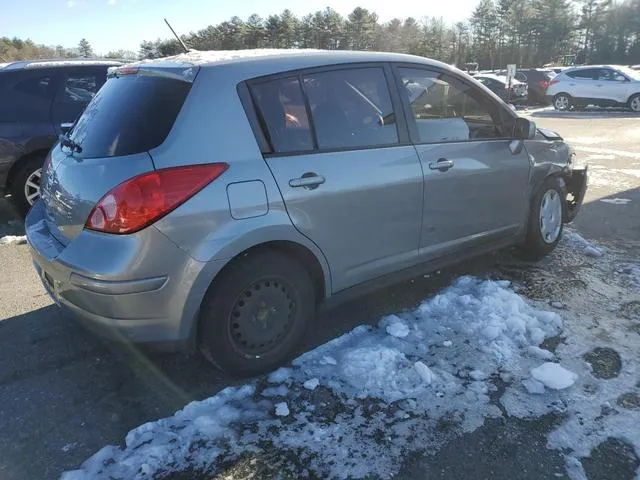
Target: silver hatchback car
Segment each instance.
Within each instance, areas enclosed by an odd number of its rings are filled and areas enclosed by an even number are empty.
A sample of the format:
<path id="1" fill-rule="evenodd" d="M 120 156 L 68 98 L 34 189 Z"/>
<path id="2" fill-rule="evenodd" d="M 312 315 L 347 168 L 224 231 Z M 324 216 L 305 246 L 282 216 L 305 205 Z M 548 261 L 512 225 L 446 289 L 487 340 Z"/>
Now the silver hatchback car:
<path id="1" fill-rule="evenodd" d="M 234 373 L 249 375 L 271 369 L 291 355 L 321 302 L 346 298 L 399 279 L 510 245 L 520 245 L 534 256 L 550 252 L 559 240 L 564 224 L 576 216 L 586 189 L 587 169 L 574 167 L 571 149 L 555 133 L 537 129 L 470 76 L 441 63 L 414 56 L 387 53 L 261 50 L 232 52 L 196 52 L 112 69 L 109 78 L 67 135 L 52 149 L 43 169 L 42 198 L 27 215 L 27 235 L 35 266 L 45 287 L 56 303 L 98 330 L 127 341 L 200 347 L 215 364 Z"/>

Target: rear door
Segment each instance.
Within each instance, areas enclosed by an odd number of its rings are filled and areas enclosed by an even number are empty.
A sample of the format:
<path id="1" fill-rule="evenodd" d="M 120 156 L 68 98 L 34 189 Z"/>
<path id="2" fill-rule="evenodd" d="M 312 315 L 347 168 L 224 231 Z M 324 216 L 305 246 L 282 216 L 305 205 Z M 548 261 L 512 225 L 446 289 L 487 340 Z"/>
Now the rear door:
<path id="1" fill-rule="evenodd" d="M 59 67 L 60 78 L 59 87 L 57 90 L 52 110 L 52 119 L 54 128 L 57 134 L 66 132 L 86 107 L 106 80 L 106 66 L 89 66 L 83 67 L 66 68 Z"/>
<path id="2" fill-rule="evenodd" d="M 526 150 L 512 153 L 513 115 L 500 103 L 479 88 L 446 72 L 416 66 L 396 67 L 397 80 L 409 122 L 409 129 L 421 162 L 424 175 L 424 204 L 421 241 L 422 253 L 429 257 L 451 252 L 465 246 L 474 246 L 486 241 L 512 238 L 523 228 L 528 207 L 530 164 Z"/>
<path id="3" fill-rule="evenodd" d="M 396 91 L 394 100 L 388 86 L 390 67 L 376 64 L 358 67 L 323 69 L 252 82 L 250 88 L 271 145 L 271 151 L 265 157 L 283 196 L 289 216 L 297 229 L 320 247 L 330 266 L 334 292 L 407 266 L 417 261 L 421 226 L 423 185 L 421 165 L 402 124 L 398 125 L 394 109 L 398 104 Z"/>

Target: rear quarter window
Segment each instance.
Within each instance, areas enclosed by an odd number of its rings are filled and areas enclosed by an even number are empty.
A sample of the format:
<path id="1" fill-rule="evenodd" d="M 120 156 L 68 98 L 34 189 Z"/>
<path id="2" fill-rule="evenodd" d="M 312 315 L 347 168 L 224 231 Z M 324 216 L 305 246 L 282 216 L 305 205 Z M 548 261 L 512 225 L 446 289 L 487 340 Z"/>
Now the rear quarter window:
<path id="1" fill-rule="evenodd" d="M 81 152 L 75 155 L 85 158 L 108 157 L 130 155 L 150 150 L 158 146 L 166 139 L 191 88 L 191 83 L 159 76 L 132 75 L 110 78 L 93 98 L 84 111 L 71 132 L 71 139 L 81 147 Z"/>

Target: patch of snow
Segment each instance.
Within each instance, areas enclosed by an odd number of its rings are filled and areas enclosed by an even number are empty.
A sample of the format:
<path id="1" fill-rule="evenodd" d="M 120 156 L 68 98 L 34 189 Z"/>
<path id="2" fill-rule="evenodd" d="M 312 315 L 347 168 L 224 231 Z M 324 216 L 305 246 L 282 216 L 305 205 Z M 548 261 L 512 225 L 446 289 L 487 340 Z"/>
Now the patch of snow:
<path id="1" fill-rule="evenodd" d="M 282 383 L 292 378 L 293 371 L 289 368 L 283 367 L 271 373 L 268 377 L 268 382 L 273 383 Z"/>
<path id="2" fill-rule="evenodd" d="M 566 307 L 567 306 L 563 303 L 559 301 L 554 301 L 550 302 L 550 304 L 553 308 L 560 309 L 565 309 Z"/>
<path id="3" fill-rule="evenodd" d="M 500 417 L 500 409 L 491 403 L 490 392 L 496 389 L 489 378 L 494 375 L 521 381 L 529 377 L 529 370 L 540 361 L 527 356 L 528 346 L 539 346 L 543 339 L 558 335 L 562 328 L 563 321 L 556 313 L 537 309 L 508 287 L 509 283 L 462 277 L 446 289 L 401 316 L 412 333 L 401 340 L 387 333 L 388 319 L 383 319 L 378 327 L 361 326 L 295 359 L 290 368 L 280 369 L 267 376 L 271 383 L 288 383 L 287 401 L 275 404 L 270 398 L 255 394 L 257 381 L 240 387 L 230 387 L 203 401 L 191 403 L 171 417 L 141 425 L 126 436 L 124 448 L 107 446 L 85 461 L 78 471 L 64 473 L 63 479 L 149 478 L 161 472 L 210 469 L 245 452 L 259 452 L 261 440 L 269 440 L 273 447 L 285 451 L 295 451 L 317 477 L 389 477 L 397 474 L 404 453 L 418 448 L 437 447 L 440 435 L 433 435 L 441 417 L 455 418 L 460 432 L 470 432 L 484 424 L 486 417 Z M 311 379 L 323 384 L 339 405 L 326 414 L 300 397 Z M 378 443 L 371 440 L 381 430 L 395 441 Z M 445 338 L 451 342 L 451 347 L 432 354 Z M 373 414 L 364 411 L 373 401 L 379 406 Z M 274 417 L 274 412 L 289 416 L 288 423 Z M 461 371 L 475 372 L 468 376 L 459 375 Z"/>
<path id="4" fill-rule="evenodd" d="M 452 341 L 448 340 L 444 341 L 442 345 L 445 347 L 451 347 L 453 345 Z"/>
<path id="5" fill-rule="evenodd" d="M 167 57 L 155 59 L 150 59 L 134 62 L 128 65 L 161 65 L 166 64 L 195 65 L 204 65 L 231 61 L 236 60 L 257 58 L 273 56 L 318 53 L 326 52 L 326 50 L 310 49 L 242 49 L 244 50 L 200 51 L 194 50 L 189 52 Z"/>
<path id="6" fill-rule="evenodd" d="M 576 232 L 570 231 L 568 229 L 563 233 L 563 237 L 569 246 L 575 249 L 582 251 L 586 255 L 595 258 L 603 256 L 603 251 L 593 245 Z"/>
<path id="7" fill-rule="evenodd" d="M 70 452 L 74 449 L 77 444 L 77 443 L 73 442 L 75 443 L 69 443 L 65 445 L 62 447 L 62 451 L 65 453 L 69 453 Z"/>
<path id="8" fill-rule="evenodd" d="M 277 387 L 273 387 L 264 389 L 261 393 L 261 395 L 265 397 L 269 397 L 286 396 L 289 391 L 289 389 L 284 385 L 280 385 Z"/>
<path id="9" fill-rule="evenodd" d="M 26 236 L 21 236 L 7 235 L 0 238 L 0 245 L 17 244 L 25 244 L 27 240 L 26 241 Z"/>
<path id="10" fill-rule="evenodd" d="M 435 377 L 435 375 L 429 367 L 419 360 L 414 363 L 414 367 L 423 381 L 427 385 L 431 385 Z"/>
<path id="11" fill-rule="evenodd" d="M 541 382 L 532 378 L 529 378 L 522 381 L 523 385 L 530 394 L 544 394 L 546 390 L 545 389 L 545 385 Z"/>
<path id="12" fill-rule="evenodd" d="M 625 264 L 618 268 L 618 272 L 624 274 L 632 285 L 637 288 L 640 288 L 640 265 L 629 264 Z"/>
<path id="13" fill-rule="evenodd" d="M 555 360 L 555 355 L 551 351 L 544 349 L 534 345 L 532 345 L 527 348 L 529 354 L 534 357 L 539 359 L 546 360 Z"/>
<path id="14" fill-rule="evenodd" d="M 325 356 L 320 359 L 320 364 L 325 365 L 337 365 L 337 363 L 336 359 L 330 356 Z"/>
<path id="15" fill-rule="evenodd" d="M 602 198 L 604 199 L 600 199 L 600 202 L 612 204 L 617 205 L 625 205 L 631 202 L 631 200 L 630 199 L 622 198 Z"/>
<path id="16" fill-rule="evenodd" d="M 319 383 L 319 379 L 317 378 L 313 378 L 308 380 L 303 383 L 303 386 L 305 389 L 313 391 L 314 390 L 318 387 Z"/>
<path id="17" fill-rule="evenodd" d="M 595 136 L 593 137 L 574 137 L 566 139 L 567 142 L 571 144 L 589 145 L 593 145 L 605 143 L 612 139 L 608 137 L 599 137 Z"/>
<path id="18" fill-rule="evenodd" d="M 616 150 L 607 148 L 592 147 L 580 145 L 576 145 L 574 148 L 577 150 L 588 153 L 599 155 L 612 155 L 616 157 L 631 158 L 633 159 L 640 158 L 640 153 L 620 150 Z"/>
<path id="19" fill-rule="evenodd" d="M 556 390 L 560 390 L 568 388 L 574 384 L 578 377 L 578 375 L 562 367 L 560 364 L 552 362 L 546 362 L 538 367 L 531 369 L 531 376 L 536 380 L 542 383 L 548 388 Z"/>
<path id="20" fill-rule="evenodd" d="M 387 324 L 386 327 L 386 332 L 390 335 L 397 338 L 403 338 L 407 336 L 410 332 L 409 328 L 404 321 L 395 315 L 391 315 L 385 319 Z"/>
<path id="21" fill-rule="evenodd" d="M 275 414 L 278 416 L 288 416 L 290 413 L 288 406 L 286 402 L 280 402 L 275 405 Z"/>

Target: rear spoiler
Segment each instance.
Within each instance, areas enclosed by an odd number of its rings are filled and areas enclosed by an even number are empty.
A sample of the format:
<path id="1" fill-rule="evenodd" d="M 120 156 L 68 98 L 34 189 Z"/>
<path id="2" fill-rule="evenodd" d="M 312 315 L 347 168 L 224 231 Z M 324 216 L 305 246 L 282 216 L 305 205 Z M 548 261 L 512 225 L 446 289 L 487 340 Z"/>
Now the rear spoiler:
<path id="1" fill-rule="evenodd" d="M 146 65 L 142 63 L 109 67 L 107 70 L 107 78 L 117 78 L 125 76 L 137 75 L 154 76 L 167 78 L 192 83 L 194 80 L 200 68 L 196 66 L 182 67 L 175 66 L 175 64 L 171 65 L 163 66 L 157 63 Z"/>

